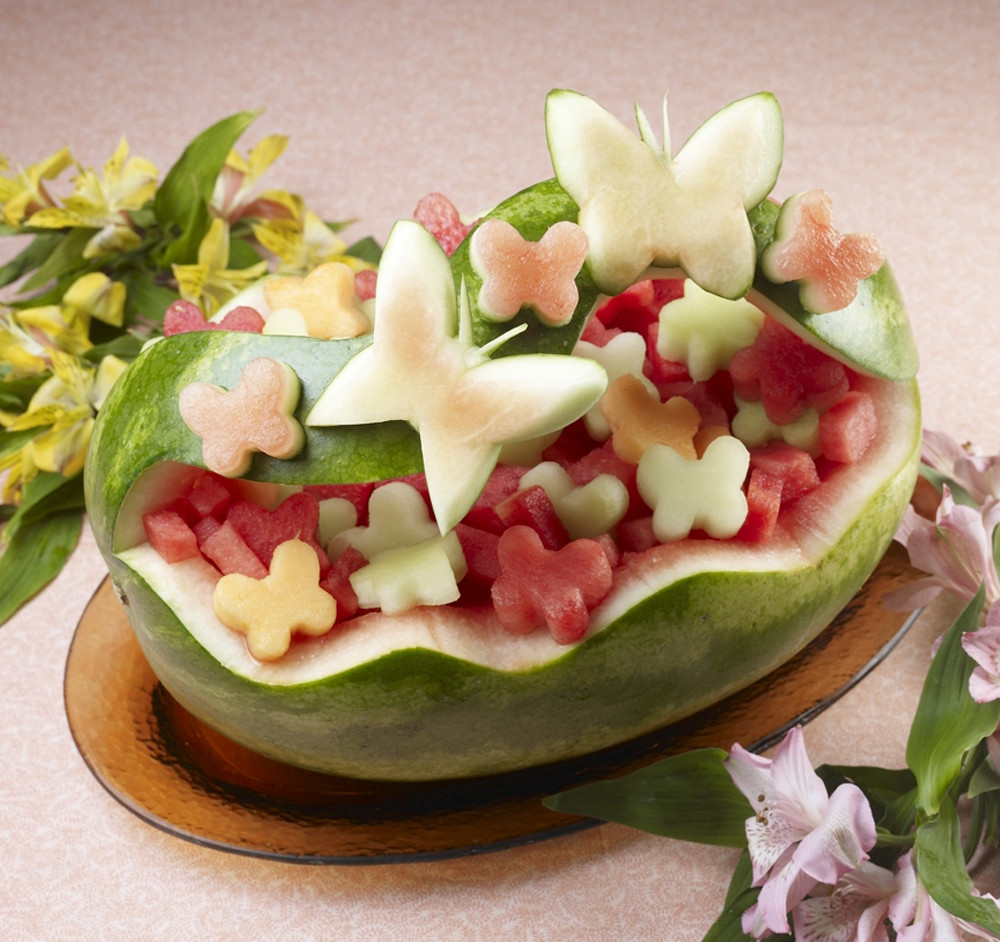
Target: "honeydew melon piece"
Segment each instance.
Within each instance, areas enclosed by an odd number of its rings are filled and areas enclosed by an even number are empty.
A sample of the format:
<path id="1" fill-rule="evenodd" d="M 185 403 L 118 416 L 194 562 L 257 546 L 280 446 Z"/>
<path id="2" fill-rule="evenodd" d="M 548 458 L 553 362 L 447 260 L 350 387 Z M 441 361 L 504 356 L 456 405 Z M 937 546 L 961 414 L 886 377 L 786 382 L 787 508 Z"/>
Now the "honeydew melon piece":
<path id="1" fill-rule="evenodd" d="M 398 615 L 409 611 L 420 605 L 440 606 L 457 601 L 460 596 L 458 583 L 467 571 L 466 561 L 456 533 L 452 530 L 443 535 L 436 535 L 413 545 L 391 547 L 374 554 L 368 565 L 351 574 L 350 583 L 357 595 L 360 608 L 379 609 L 385 615 Z"/>

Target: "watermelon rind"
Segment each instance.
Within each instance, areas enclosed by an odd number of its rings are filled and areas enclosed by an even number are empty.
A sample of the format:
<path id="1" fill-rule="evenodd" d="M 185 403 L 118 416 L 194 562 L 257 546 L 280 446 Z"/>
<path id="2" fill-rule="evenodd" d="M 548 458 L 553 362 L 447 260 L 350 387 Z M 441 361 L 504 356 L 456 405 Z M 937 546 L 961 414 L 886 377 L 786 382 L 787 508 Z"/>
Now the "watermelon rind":
<path id="1" fill-rule="evenodd" d="M 96 533 L 142 649 L 161 682 L 189 711 L 230 738 L 276 760 L 332 774 L 369 779 L 413 781 L 492 774 L 588 753 L 687 716 L 767 674 L 815 637 L 848 601 L 879 562 L 912 491 L 919 457 L 920 425 L 916 384 L 869 379 L 882 426 L 893 433 L 880 437 L 858 464 L 843 467 L 814 497 L 803 498 L 788 528 L 764 548 L 731 541 L 685 540 L 638 555 L 619 570 L 614 590 L 596 611 L 586 640 L 567 650 L 542 633 L 515 638 L 502 630 L 490 610 L 457 607 L 421 608 L 403 616 L 365 615 L 323 638 L 302 641 L 289 662 L 265 666 L 246 655 L 244 642 L 210 615 L 211 567 L 199 560 L 168 567 L 148 545 L 136 545 L 135 518 L 150 489 L 144 479 L 177 480 L 179 466 L 136 457 L 137 450 L 94 449 L 87 478 Z M 299 463 L 325 471 L 330 463 L 310 443 Z M 228 343 L 213 338 L 212 350 L 202 351 L 203 367 L 220 362 L 213 350 Z M 265 473 L 286 463 L 263 462 L 258 471 Z M 312 346 L 301 337 L 287 346 Z M 305 466 L 294 477 L 310 477 Z"/>

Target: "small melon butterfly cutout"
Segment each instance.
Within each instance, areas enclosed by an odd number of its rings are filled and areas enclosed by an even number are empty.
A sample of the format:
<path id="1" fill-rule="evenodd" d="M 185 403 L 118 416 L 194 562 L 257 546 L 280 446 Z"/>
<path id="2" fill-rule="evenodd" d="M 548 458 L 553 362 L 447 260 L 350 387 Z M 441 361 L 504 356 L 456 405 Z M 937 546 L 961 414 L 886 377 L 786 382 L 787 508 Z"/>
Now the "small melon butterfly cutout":
<path id="1" fill-rule="evenodd" d="M 180 414 L 186 425 L 201 438 L 203 463 L 208 469 L 228 477 L 236 477 L 248 470 L 254 453 L 261 452 L 275 458 L 286 459 L 298 453 L 304 442 L 303 428 L 292 416 L 301 391 L 298 377 L 288 365 L 267 357 L 250 360 L 243 368 L 237 385 L 231 391 L 205 382 L 192 382 L 181 391 L 178 404 Z"/>
<path id="2" fill-rule="evenodd" d="M 664 143 L 661 148 L 643 111 L 636 107 L 639 138 L 596 102 L 574 91 L 554 90 L 546 101 L 546 128 L 556 179 L 580 208 L 578 220 L 590 241 L 589 268 L 600 289 L 614 295 L 635 282 L 651 265 L 678 266 L 704 289 L 727 299 L 744 296 L 752 284 L 757 261 L 755 241 L 746 213 L 768 195 L 777 177 L 782 157 L 782 119 L 779 105 L 771 94 L 762 93 L 737 101 L 711 116 L 688 140 L 675 157 L 671 154 L 665 97 L 663 109 Z"/>
<path id="3" fill-rule="evenodd" d="M 575 280 L 587 256 L 588 242 L 586 234 L 578 225 L 564 220 L 551 225 L 538 242 L 528 241 L 508 222 L 498 219 L 487 219 L 476 228 L 471 240 L 471 260 L 474 270 L 484 279 L 478 295 L 479 310 L 494 321 L 510 320 L 525 306 L 535 309 L 542 322 L 550 326 L 561 326 L 569 322 L 579 301 L 579 292 Z"/>
<path id="4" fill-rule="evenodd" d="M 885 262 L 885 253 L 878 238 L 868 233 L 841 234 L 832 224 L 832 200 L 823 190 L 814 190 L 789 197 L 783 204 L 776 224 L 775 239 L 764 251 L 761 258 L 762 269 L 771 281 L 778 283 L 798 280 L 800 300 L 805 309 L 814 313 L 824 313 L 844 308 L 855 299 L 859 282 L 877 272 Z"/>

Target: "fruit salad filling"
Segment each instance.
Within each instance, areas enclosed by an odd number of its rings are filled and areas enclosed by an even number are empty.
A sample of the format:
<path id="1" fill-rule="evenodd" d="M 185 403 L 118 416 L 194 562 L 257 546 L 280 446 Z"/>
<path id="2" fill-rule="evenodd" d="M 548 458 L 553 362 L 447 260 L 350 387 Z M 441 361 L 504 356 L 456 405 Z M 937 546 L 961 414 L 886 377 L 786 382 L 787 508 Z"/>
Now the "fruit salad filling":
<path id="1" fill-rule="evenodd" d="M 453 525 L 441 527 L 425 473 L 389 481 L 262 488 L 252 500 L 245 482 L 232 479 L 247 470 L 253 451 L 290 458 L 302 444 L 301 428 L 292 416 L 299 392 L 293 371 L 269 358 L 253 359 L 232 391 L 194 382 L 181 391 L 181 417 L 202 440 L 206 471 L 189 476 L 185 489 L 142 517 L 147 540 L 169 564 L 201 556 L 219 572 L 213 607 L 221 623 L 245 635 L 250 652 L 260 660 L 281 659 L 298 637 L 321 635 L 377 609 L 389 615 L 434 605 L 491 606 L 500 624 L 513 635 L 546 630 L 562 645 L 583 639 L 593 610 L 611 591 L 618 569 L 633 555 L 675 541 L 712 539 L 764 544 L 781 529 L 782 514 L 839 467 L 859 460 L 878 430 L 873 401 L 852 370 L 813 347 L 748 301 L 721 299 L 683 278 L 644 279 L 596 308 L 570 357 L 600 363 L 608 381 L 598 400 L 565 427 L 503 449 L 475 499 Z M 494 226 L 496 240 L 482 238 L 475 252 L 485 274 L 519 265 L 502 254 L 535 254 L 546 271 L 559 266 L 569 275 L 542 283 L 515 279 L 516 298 L 489 302 L 498 320 L 529 306 L 556 324 L 576 302 L 564 295 L 583 259 L 577 232 L 556 233 L 545 246 Z M 288 323 L 287 310 L 312 309 L 306 332 L 326 337 L 332 321 L 311 298 L 329 297 L 329 277 L 315 273 L 297 282 L 280 280 L 268 289 L 269 317 L 241 305 L 218 324 L 224 329 L 260 330 L 274 314 Z M 172 330 L 205 329 L 204 319 L 180 308 L 168 317 Z M 360 311 L 360 292 L 338 289 L 336 309 Z M 348 316 L 337 329 L 356 330 Z"/>

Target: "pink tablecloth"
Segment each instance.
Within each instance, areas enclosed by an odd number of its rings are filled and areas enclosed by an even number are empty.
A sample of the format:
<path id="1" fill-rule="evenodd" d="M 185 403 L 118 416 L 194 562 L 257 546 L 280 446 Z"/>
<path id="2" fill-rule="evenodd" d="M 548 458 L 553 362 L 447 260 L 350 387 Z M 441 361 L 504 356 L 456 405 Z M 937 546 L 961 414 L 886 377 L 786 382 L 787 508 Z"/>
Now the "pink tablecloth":
<path id="1" fill-rule="evenodd" d="M 921 351 L 926 424 L 998 448 L 996 351 L 1000 346 L 995 290 L 1000 231 L 996 205 L 999 8 L 990 0 L 963 2 L 946 13 L 923 1 L 729 4 L 718 0 L 673 9 L 661 2 L 463 3 L 422 4 L 255 0 L 139 5 L 111 0 L 37 2 L 4 8 L 0 152 L 18 164 L 34 163 L 67 143 L 82 163 L 100 168 L 124 133 L 132 150 L 166 169 L 191 137 L 218 118 L 245 108 L 266 108 L 246 140 L 281 131 L 292 139 L 268 182 L 300 193 L 324 218 L 359 218 L 347 235 L 385 237 L 394 218 L 408 215 L 424 192 L 441 190 L 472 213 L 550 174 L 542 121 L 543 96 L 554 85 L 582 90 L 625 119 L 637 99 L 658 126 L 661 95 L 669 89 L 675 147 L 719 105 L 766 87 L 779 95 L 786 122 L 785 163 L 776 196 L 821 186 L 833 196 L 839 226 L 879 233 L 907 298 Z M 0 631 L 0 861 L 0 934 L 6 939 L 503 939 L 564 940 L 699 939 L 718 911 L 733 858 L 731 852 L 682 845 L 609 826 L 513 850 L 444 862 L 373 867 L 298 867 L 207 850 L 154 830 L 116 803 L 89 774 L 73 744 L 62 709 L 62 674 L 74 626 L 105 570 L 87 533 L 62 576 Z M 926 615 L 884 665 L 806 731 L 813 760 L 899 765 L 931 643 L 946 622 L 937 609 Z"/>

